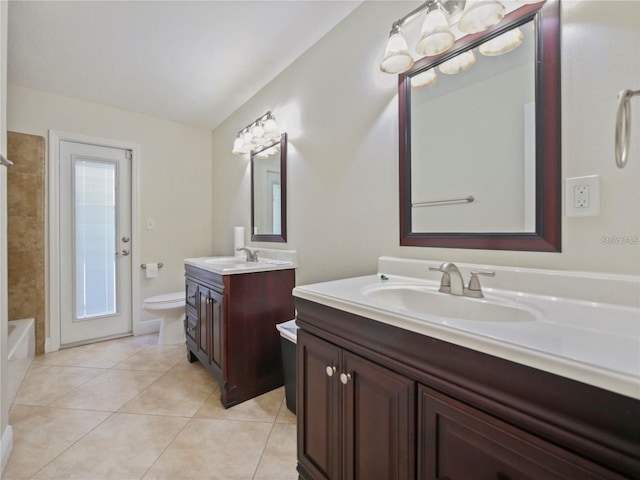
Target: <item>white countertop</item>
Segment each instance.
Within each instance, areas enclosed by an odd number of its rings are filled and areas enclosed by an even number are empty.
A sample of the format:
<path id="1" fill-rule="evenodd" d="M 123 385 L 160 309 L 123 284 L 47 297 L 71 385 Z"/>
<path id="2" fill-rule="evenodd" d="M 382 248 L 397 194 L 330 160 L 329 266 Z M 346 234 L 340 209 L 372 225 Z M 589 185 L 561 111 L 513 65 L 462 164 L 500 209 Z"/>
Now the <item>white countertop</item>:
<path id="1" fill-rule="evenodd" d="M 492 279 L 482 278 L 485 299 L 518 304 L 534 315 L 535 320 L 518 322 L 493 322 L 442 317 L 400 308 L 377 302 L 363 293 L 377 285 L 439 287 L 439 280 L 402 276 L 393 273 L 406 273 L 406 269 L 396 269 L 392 258 L 382 256 L 379 266 L 385 269 L 387 280 L 382 280 L 380 274 L 296 287 L 293 292 L 294 296 L 312 301 L 401 328 L 602 388 L 640 400 L 640 309 L 634 305 L 598 302 L 550 295 L 543 293 L 529 293 L 490 287 Z M 637 278 L 616 276 L 615 280 L 625 285 L 631 294 L 638 289 Z M 440 263 L 418 261 L 425 270 Z M 504 273 L 501 267 L 495 267 L 497 279 Z M 612 278 L 605 275 L 601 280 L 610 285 Z M 468 279 L 464 272 L 475 266 L 464 265 L 463 276 Z M 520 271 L 534 275 L 545 271 Z M 600 287 L 597 282 L 587 288 Z M 531 280 L 533 289 L 536 290 L 535 280 Z M 435 272 L 436 279 L 442 274 Z M 540 275 L 543 280 L 549 277 Z"/>
<path id="2" fill-rule="evenodd" d="M 222 275 L 242 274 L 260 272 L 292 269 L 296 268 L 296 250 L 254 249 L 258 254 L 258 262 L 250 262 L 244 261 L 245 257 L 244 253 L 240 256 L 219 256 L 188 258 L 184 259 L 184 263 L 190 265 Z"/>

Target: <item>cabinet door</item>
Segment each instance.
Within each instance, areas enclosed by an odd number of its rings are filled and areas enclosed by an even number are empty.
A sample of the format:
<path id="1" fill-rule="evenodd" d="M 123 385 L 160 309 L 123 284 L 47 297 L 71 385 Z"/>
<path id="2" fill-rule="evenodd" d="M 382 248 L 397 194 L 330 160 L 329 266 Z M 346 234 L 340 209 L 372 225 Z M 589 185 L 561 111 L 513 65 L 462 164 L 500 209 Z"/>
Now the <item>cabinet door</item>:
<path id="1" fill-rule="evenodd" d="M 187 306 L 185 309 L 186 318 L 185 319 L 185 333 L 188 339 L 197 344 L 198 317 L 191 308 Z"/>
<path id="2" fill-rule="evenodd" d="M 187 278 L 185 282 L 185 291 L 186 305 L 197 309 L 197 300 L 198 284 L 192 280 Z"/>
<path id="3" fill-rule="evenodd" d="M 341 356 L 340 349 L 299 329 L 297 340 L 297 406 L 298 428 L 298 458 L 302 469 L 307 471 L 308 476 L 316 480 L 340 478 L 341 472 L 340 453 L 342 449 L 339 420 L 340 411 L 339 404 L 340 383 L 338 378 Z"/>
<path id="4" fill-rule="evenodd" d="M 209 301 L 208 316 L 210 327 L 211 336 L 210 343 L 210 359 L 211 363 L 215 364 L 218 368 L 222 369 L 223 357 L 223 296 L 219 293 L 213 290 L 209 290 Z"/>
<path id="5" fill-rule="evenodd" d="M 419 391 L 419 428 L 421 433 L 418 440 L 418 478 L 432 480 L 558 480 L 620 479 L 619 476 L 538 438 L 460 402 L 445 396 L 421 385 Z"/>
<path id="6" fill-rule="evenodd" d="M 198 349 L 199 358 L 202 360 L 204 358 L 208 359 L 210 364 L 211 352 L 211 333 L 209 308 L 210 296 L 210 290 L 203 286 L 199 286 L 197 290 L 197 296 L 198 300 L 197 305 L 197 311 L 198 323 L 196 331 L 196 341 Z"/>
<path id="7" fill-rule="evenodd" d="M 344 479 L 349 480 L 406 480 L 414 478 L 415 425 L 415 382 L 409 379 L 351 353 L 343 352 L 343 368 L 340 377 L 344 400 Z"/>

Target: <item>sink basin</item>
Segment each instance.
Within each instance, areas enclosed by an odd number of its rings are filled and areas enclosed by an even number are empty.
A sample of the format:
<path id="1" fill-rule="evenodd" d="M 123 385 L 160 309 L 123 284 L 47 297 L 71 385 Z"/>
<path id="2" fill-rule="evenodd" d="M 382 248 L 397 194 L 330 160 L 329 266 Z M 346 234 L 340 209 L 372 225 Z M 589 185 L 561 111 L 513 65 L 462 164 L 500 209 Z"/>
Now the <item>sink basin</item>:
<path id="1" fill-rule="evenodd" d="M 230 257 L 213 257 L 205 259 L 204 262 L 208 264 L 219 265 L 238 265 L 248 263 L 244 258 L 240 257 L 234 257 L 228 256 Z"/>
<path id="2" fill-rule="evenodd" d="M 442 293 L 435 287 L 406 285 L 376 285 L 362 288 L 361 293 L 379 305 L 401 310 L 454 319 L 487 322 L 523 322 L 536 320 L 536 316 L 532 311 L 515 303 L 500 299 L 488 298 L 478 299 Z"/>

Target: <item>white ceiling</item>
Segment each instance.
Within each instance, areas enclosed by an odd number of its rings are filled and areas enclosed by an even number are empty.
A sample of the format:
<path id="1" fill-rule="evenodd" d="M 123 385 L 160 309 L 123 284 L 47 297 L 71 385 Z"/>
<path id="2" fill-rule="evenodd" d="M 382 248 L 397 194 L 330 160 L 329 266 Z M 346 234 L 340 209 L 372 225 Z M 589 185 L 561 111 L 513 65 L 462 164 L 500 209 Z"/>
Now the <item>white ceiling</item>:
<path id="1" fill-rule="evenodd" d="M 9 83 L 213 129 L 256 93 L 356 8 L 363 0 L 271 1 L 211 1 L 11 1 L 9 6 L 8 77 Z"/>

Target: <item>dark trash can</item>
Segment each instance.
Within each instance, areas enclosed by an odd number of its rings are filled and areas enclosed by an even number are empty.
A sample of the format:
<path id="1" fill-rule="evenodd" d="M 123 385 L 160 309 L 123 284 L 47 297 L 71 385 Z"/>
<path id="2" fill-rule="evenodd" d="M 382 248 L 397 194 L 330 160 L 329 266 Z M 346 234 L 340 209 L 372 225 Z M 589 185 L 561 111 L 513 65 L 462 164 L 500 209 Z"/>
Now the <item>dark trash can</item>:
<path id="1" fill-rule="evenodd" d="M 276 326 L 281 336 L 281 347 L 285 388 L 285 400 L 287 408 L 295 414 L 296 412 L 296 360 L 297 338 L 297 331 L 298 327 L 294 319 L 277 325 Z"/>

